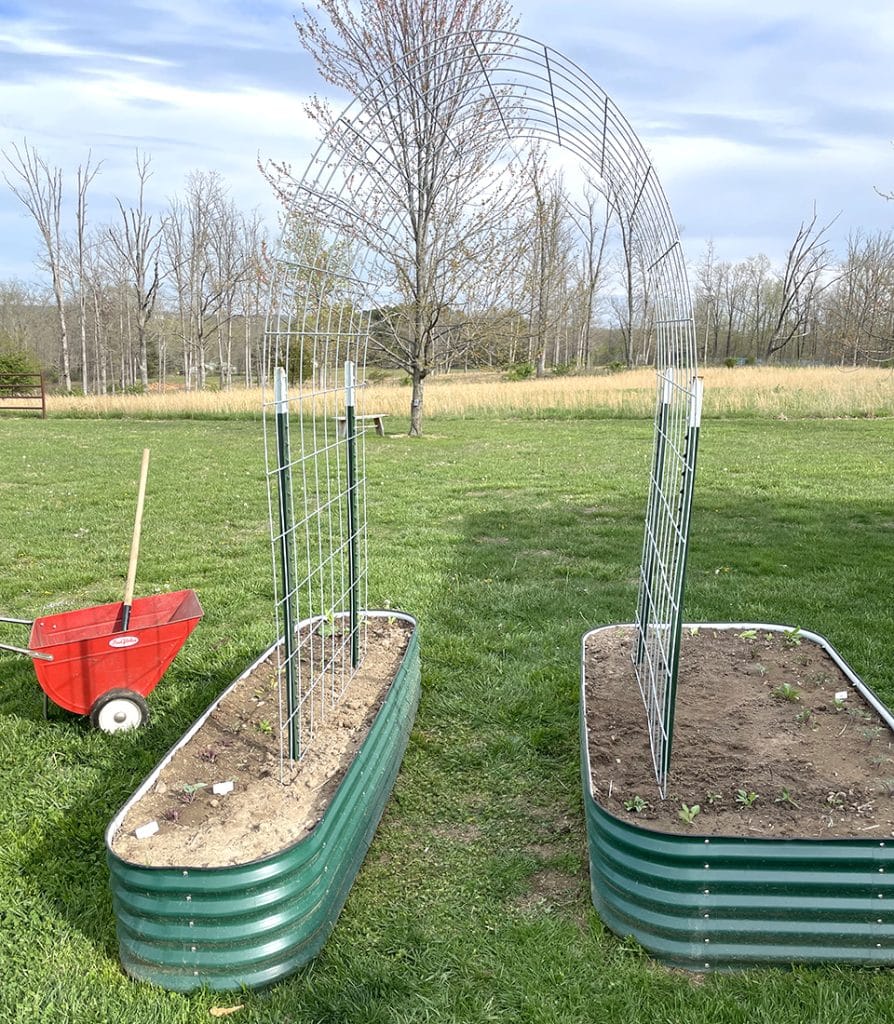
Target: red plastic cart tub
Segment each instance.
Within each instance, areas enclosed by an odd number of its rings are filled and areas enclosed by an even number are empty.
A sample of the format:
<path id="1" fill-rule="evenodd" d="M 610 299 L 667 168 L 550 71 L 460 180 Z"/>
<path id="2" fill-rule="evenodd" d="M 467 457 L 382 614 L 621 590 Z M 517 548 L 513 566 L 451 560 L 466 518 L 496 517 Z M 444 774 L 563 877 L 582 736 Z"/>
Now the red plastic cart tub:
<path id="1" fill-rule="evenodd" d="M 146 697 L 157 684 L 202 616 L 203 611 L 194 590 L 184 590 L 134 599 L 128 631 L 120 631 L 123 604 L 119 602 L 38 618 L 33 622 L 29 646 L 33 651 L 51 656 L 52 660 L 34 659 L 33 663 L 41 688 L 54 703 L 76 714 L 88 714 L 99 697 L 111 690 L 125 689 Z"/>

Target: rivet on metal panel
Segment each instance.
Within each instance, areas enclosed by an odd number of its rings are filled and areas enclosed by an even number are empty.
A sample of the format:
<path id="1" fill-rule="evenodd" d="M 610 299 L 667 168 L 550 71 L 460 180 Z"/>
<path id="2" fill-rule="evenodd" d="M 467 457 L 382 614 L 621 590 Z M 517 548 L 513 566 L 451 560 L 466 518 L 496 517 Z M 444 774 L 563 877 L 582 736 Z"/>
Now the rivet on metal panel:
<path id="1" fill-rule="evenodd" d="M 710 867 L 709 863 L 705 863 L 704 865 L 704 869 L 708 870 Z"/>
<path id="2" fill-rule="evenodd" d="M 183 870 L 182 873 L 183 877 L 188 877 L 189 872 L 187 871 L 189 870 Z"/>
<path id="3" fill-rule="evenodd" d="M 885 868 L 881 867 L 878 869 L 880 874 L 885 872 Z"/>
<path id="4" fill-rule="evenodd" d="M 883 919 L 879 918 L 878 920 L 877 918 L 877 923 L 881 924 L 883 923 Z"/>
<path id="5" fill-rule="evenodd" d="M 710 967 L 710 965 L 707 961 L 704 965 L 706 969 L 709 969 Z"/>
<path id="6" fill-rule="evenodd" d="M 879 893 L 878 896 L 879 899 L 883 899 L 884 898 L 884 894 L 883 893 Z"/>
<path id="7" fill-rule="evenodd" d="M 708 895 L 710 894 L 710 890 L 708 889 L 704 889 L 706 890 L 703 890 L 704 895 Z"/>
<path id="8" fill-rule="evenodd" d="M 705 837 L 704 842 L 707 846 L 710 842 L 710 839 Z"/>
<path id="9" fill-rule="evenodd" d="M 192 896 L 188 894 L 185 897 L 185 901 L 187 902 L 191 902 L 192 898 Z"/>
<path id="10" fill-rule="evenodd" d="M 705 938 L 704 941 L 706 944 L 710 943 L 710 939 L 709 938 Z"/>
<path id="11" fill-rule="evenodd" d="M 197 951 L 197 947 L 194 945 L 192 946 L 191 947 L 191 952 L 193 952 L 193 953 Z"/>
<path id="12" fill-rule="evenodd" d="M 195 921 L 191 920 L 187 923 L 190 928 L 194 926 L 194 922 Z"/>
<path id="13" fill-rule="evenodd" d="M 703 915 L 704 919 L 709 919 L 710 914 L 706 913 Z"/>
<path id="14" fill-rule="evenodd" d="M 882 948 L 881 943 L 877 943 L 876 946 L 876 948 Z"/>

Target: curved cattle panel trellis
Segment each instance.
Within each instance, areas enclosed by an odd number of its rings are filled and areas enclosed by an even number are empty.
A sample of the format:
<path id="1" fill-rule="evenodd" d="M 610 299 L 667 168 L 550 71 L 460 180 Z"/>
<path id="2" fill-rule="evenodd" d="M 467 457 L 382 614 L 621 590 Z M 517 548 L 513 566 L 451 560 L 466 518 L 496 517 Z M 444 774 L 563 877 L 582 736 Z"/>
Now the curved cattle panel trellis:
<path id="1" fill-rule="evenodd" d="M 300 757 L 307 731 L 337 698 L 363 654 L 363 613 L 366 606 L 366 487 L 362 399 L 368 346 L 386 333 L 395 345 L 418 343 L 425 317 L 442 311 L 423 308 L 438 267 L 473 250 L 468 239 L 499 231 L 497 196 L 507 180 L 519 179 L 532 152 L 558 149 L 576 160 L 635 240 L 646 273 L 654 312 L 656 387 L 655 435 L 632 656 L 648 719 L 656 779 L 664 796 L 670 754 L 689 520 L 701 406 L 690 295 L 678 232 L 652 162 L 630 125 L 607 94 L 580 67 L 547 46 L 515 34 L 480 31 L 449 37 L 435 53 L 412 53 L 381 76 L 334 121 L 300 180 L 281 173 L 277 183 L 289 219 L 288 256 L 278 263 L 270 297 L 265 365 L 277 386 L 265 390 L 264 407 L 278 631 L 282 638 L 282 720 L 291 727 L 287 757 Z M 429 257 L 419 258 L 419 235 L 435 212 L 440 218 Z M 468 282 L 454 287 L 453 304 L 470 298 L 475 261 L 470 256 Z M 473 185 L 461 197 L 453 177 L 462 166 Z M 312 655 L 299 651 L 308 630 L 318 637 Z"/>

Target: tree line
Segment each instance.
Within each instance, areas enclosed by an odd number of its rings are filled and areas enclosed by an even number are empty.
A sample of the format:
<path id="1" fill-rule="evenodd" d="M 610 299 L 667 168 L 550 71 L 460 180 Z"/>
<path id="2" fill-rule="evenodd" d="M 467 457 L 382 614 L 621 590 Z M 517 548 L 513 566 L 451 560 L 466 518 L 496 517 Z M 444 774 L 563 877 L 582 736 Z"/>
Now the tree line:
<path id="1" fill-rule="evenodd" d="M 118 220 L 95 227 L 88 222 L 88 189 L 101 168 L 89 158 L 75 172 L 70 225 L 63 218 L 63 174 L 26 143 L 7 152 L 7 181 L 32 214 L 43 249 L 37 268 L 47 283 L 0 282 L 0 350 L 22 354 L 51 373 L 63 390 L 97 394 L 143 390 L 174 377 L 186 390 L 256 384 L 267 369 L 261 365 L 264 318 L 272 248 L 269 230 L 257 214 L 238 210 L 219 173 L 195 171 L 187 176 L 183 193 L 160 208 L 149 205 L 150 157 L 136 154 L 134 198 L 116 200 Z M 577 201 L 542 161 L 529 174 L 524 203 L 510 227 L 488 241 L 490 274 L 476 277 L 474 294 L 467 285 L 462 303 L 442 307 L 431 334 L 430 372 L 503 367 L 518 376 L 647 365 L 654 356 L 648 276 L 603 183 L 590 182 Z M 851 233 L 843 259 L 835 259 L 827 240 L 828 228 L 812 216 L 798 227 L 785 264 L 776 268 L 763 253 L 737 262 L 720 260 L 710 242 L 690 273 L 700 355 L 705 364 L 764 360 L 861 364 L 888 363 L 894 355 L 894 232 Z M 406 368 L 407 355 L 396 350 L 408 309 L 402 304 L 372 311 L 370 364 Z M 300 246 L 300 230 L 276 226 L 287 253 Z"/>

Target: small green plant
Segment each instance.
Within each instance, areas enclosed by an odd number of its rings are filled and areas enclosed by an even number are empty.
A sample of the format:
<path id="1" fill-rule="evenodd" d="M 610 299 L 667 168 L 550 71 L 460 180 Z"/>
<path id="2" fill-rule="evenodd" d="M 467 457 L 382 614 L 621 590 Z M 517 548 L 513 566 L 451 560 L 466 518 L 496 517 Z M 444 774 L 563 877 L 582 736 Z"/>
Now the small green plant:
<path id="1" fill-rule="evenodd" d="M 191 784 L 184 784 L 176 795 L 179 801 L 184 804 L 188 804 L 193 802 L 198 792 L 202 789 L 207 787 L 207 783 L 201 782 Z"/>
<path id="2" fill-rule="evenodd" d="M 686 803 L 682 803 L 681 808 L 678 812 L 678 817 L 687 824 L 692 824 L 694 820 L 700 812 L 700 807 L 697 803 L 689 807 Z"/>
<path id="3" fill-rule="evenodd" d="M 786 643 L 791 646 L 800 646 L 802 642 L 800 628 L 796 627 L 792 629 L 785 631 L 784 638 Z"/>
<path id="4" fill-rule="evenodd" d="M 791 793 L 787 788 L 783 788 L 774 800 L 775 803 L 786 804 L 795 808 L 799 808 L 799 804 L 794 800 Z"/>
<path id="5" fill-rule="evenodd" d="M 790 684 L 786 682 L 781 684 L 780 686 L 773 690 L 773 695 L 783 700 L 794 702 L 800 701 L 800 691 Z"/>
<path id="6" fill-rule="evenodd" d="M 722 803 L 722 793 L 715 791 L 707 791 L 706 798 L 708 804 L 713 806 Z"/>
<path id="7" fill-rule="evenodd" d="M 263 719 L 258 722 L 257 727 L 260 732 L 266 734 L 272 733 L 272 725 L 267 719 Z"/>
<path id="8" fill-rule="evenodd" d="M 754 639 L 757 635 L 757 631 L 753 629 L 743 631 L 738 634 L 739 638 L 744 639 Z"/>
<path id="9" fill-rule="evenodd" d="M 846 701 L 836 698 L 834 701 L 834 707 L 836 711 L 842 711 L 846 706 Z"/>
<path id="10" fill-rule="evenodd" d="M 649 806 L 647 801 L 638 794 L 624 801 L 624 806 L 627 811 L 635 813 L 640 813 Z"/>
<path id="11" fill-rule="evenodd" d="M 741 788 L 737 790 L 735 798 L 737 803 L 741 805 L 750 807 L 760 798 L 758 793 Z"/>
<path id="12" fill-rule="evenodd" d="M 804 725 L 810 722 L 812 715 L 812 709 L 808 708 L 804 708 L 796 715 L 796 722 L 800 725 Z"/>
<path id="13" fill-rule="evenodd" d="M 830 791 L 827 796 L 826 802 L 830 807 L 838 809 L 844 806 L 845 793 L 840 791 Z"/>

